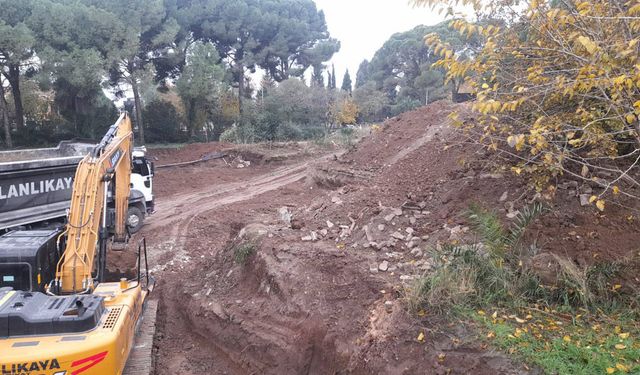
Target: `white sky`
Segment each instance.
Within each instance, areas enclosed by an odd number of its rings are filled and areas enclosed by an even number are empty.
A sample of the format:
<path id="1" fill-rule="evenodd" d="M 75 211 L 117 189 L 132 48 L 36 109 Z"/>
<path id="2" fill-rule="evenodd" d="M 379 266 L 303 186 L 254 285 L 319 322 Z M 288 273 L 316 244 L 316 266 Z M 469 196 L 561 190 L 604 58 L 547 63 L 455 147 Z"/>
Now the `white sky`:
<path id="1" fill-rule="evenodd" d="M 338 88 L 340 87 L 344 72 L 348 68 L 354 84 L 357 70 L 360 63 L 364 58 L 371 60 L 374 54 L 392 34 L 409 30 L 420 24 L 433 25 L 445 19 L 443 15 L 439 15 L 437 11 L 433 11 L 427 8 L 415 8 L 409 5 L 409 0 L 314 0 L 318 8 L 324 11 L 327 23 L 331 36 L 341 41 L 341 49 L 327 65 L 331 70 L 331 62 L 335 64 Z"/>

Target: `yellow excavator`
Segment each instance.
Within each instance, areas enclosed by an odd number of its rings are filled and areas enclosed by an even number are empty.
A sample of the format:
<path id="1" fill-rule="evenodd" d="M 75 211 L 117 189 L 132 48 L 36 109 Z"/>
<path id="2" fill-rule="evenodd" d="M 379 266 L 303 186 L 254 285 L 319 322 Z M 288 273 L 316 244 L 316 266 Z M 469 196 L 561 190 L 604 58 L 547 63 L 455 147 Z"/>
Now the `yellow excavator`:
<path id="1" fill-rule="evenodd" d="M 66 228 L 57 238 L 60 255 L 54 278 L 48 282 L 45 293 L 0 288 L 0 375 L 101 375 L 122 374 L 133 345 L 136 329 L 142 315 L 146 299 L 153 285 L 148 275 L 141 275 L 142 262 L 146 263 L 146 248 L 138 247 L 138 277 L 112 282 L 105 282 L 107 246 L 109 242 L 122 243 L 129 239 L 126 223 L 127 216 L 133 144 L 132 124 L 128 115 L 124 112 L 115 124 L 111 126 L 101 141 L 80 163 L 76 172 Z"/>

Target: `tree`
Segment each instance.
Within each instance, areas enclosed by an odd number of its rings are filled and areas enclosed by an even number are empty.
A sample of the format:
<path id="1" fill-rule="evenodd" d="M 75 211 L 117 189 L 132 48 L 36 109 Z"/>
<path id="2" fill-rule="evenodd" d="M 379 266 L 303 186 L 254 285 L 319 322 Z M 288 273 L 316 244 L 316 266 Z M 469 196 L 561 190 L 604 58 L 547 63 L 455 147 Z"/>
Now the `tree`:
<path id="1" fill-rule="evenodd" d="M 555 7 L 547 1 L 531 1 L 522 7 L 510 8 L 506 2 L 465 0 L 465 4 L 473 5 L 481 18 L 489 20 L 482 25 L 468 23 L 460 19 L 451 21 L 450 26 L 462 36 L 475 35 L 483 40 L 473 55 L 478 58 L 462 59 L 454 47 L 436 35 L 430 35 L 426 41 L 443 57 L 435 64 L 447 70 L 447 80 L 467 80 L 477 93 L 477 101 L 474 105 L 479 119 L 465 128 L 480 142 L 495 150 L 508 150 L 515 158 L 511 169 L 517 174 L 530 174 L 539 190 L 546 187 L 558 176 L 565 174 L 597 184 L 602 188 L 591 199 L 601 211 L 604 207 L 603 196 L 609 192 L 640 198 L 625 190 L 623 182 L 638 186 L 638 177 L 632 173 L 640 160 L 637 156 L 640 145 L 640 77 L 638 73 L 640 34 L 640 4 L 636 1 L 627 2 L 599 0 L 587 1 L 563 1 L 561 6 Z M 416 3 L 453 5 L 453 1 L 420 0 Z"/>
<path id="2" fill-rule="evenodd" d="M 213 110 L 219 102 L 222 95 L 226 92 L 227 86 L 225 82 L 226 73 L 223 67 L 219 64 L 220 58 L 213 44 L 200 42 L 193 45 L 188 54 L 186 67 L 176 84 L 178 92 L 185 106 L 187 127 L 190 136 L 195 136 L 197 130 L 203 129 Z"/>
<path id="3" fill-rule="evenodd" d="M 239 0 L 228 1 L 222 0 L 186 0 L 179 3 L 176 10 L 177 18 L 195 39 L 210 41 L 214 44 L 223 60 L 230 66 L 238 91 L 239 106 L 242 120 L 243 102 L 246 98 L 246 73 L 255 71 L 257 67 L 262 67 L 275 81 L 282 81 L 292 76 L 301 76 L 309 66 L 316 66 L 329 59 L 339 49 L 339 42 L 329 37 L 323 13 L 318 11 L 313 0 L 273 0 L 269 1 Z"/>
<path id="4" fill-rule="evenodd" d="M 359 108 L 353 99 L 349 95 L 341 98 L 336 102 L 335 107 L 333 111 L 334 115 L 334 122 L 340 125 L 351 125 L 356 123 L 359 112 Z"/>
<path id="5" fill-rule="evenodd" d="M 356 89 L 363 86 L 363 85 L 369 81 L 370 81 L 369 62 L 366 58 L 365 60 L 364 60 L 360 63 L 356 76 L 356 80 L 355 87 Z"/>
<path id="6" fill-rule="evenodd" d="M 141 143 L 145 142 L 142 113 L 143 105 L 140 92 L 140 84 L 146 71 L 153 60 L 163 55 L 172 46 L 178 31 L 179 26 L 173 18 L 167 17 L 163 0 L 81 0 L 86 4 L 109 12 L 115 15 L 120 22 L 121 32 L 124 38 L 123 43 L 110 53 L 115 57 L 113 63 L 110 67 L 110 76 L 112 85 L 117 86 L 121 81 L 131 87 L 134 96 L 135 106 L 135 118 L 139 134 L 138 139 Z"/>
<path id="7" fill-rule="evenodd" d="M 0 115 L 2 116 L 2 120 L 4 133 L 4 138 L 7 148 L 12 148 L 13 146 L 12 138 L 11 133 L 11 126 L 9 118 L 9 114 L 8 105 L 5 98 L 4 88 L 4 84 L 0 78 Z"/>
<path id="8" fill-rule="evenodd" d="M 345 72 L 342 83 L 341 89 L 346 92 L 351 93 L 352 91 L 352 83 L 350 75 L 348 69 Z"/>
<path id="9" fill-rule="evenodd" d="M 335 65 L 332 64 L 332 70 L 329 81 L 329 89 L 335 90 L 337 88 L 336 79 Z"/>
<path id="10" fill-rule="evenodd" d="M 178 112 L 172 103 L 159 99 L 150 102 L 144 109 L 144 118 L 146 122 L 147 142 L 153 142 L 164 143 L 185 141 L 181 135 L 180 130 L 182 119 Z"/>
<path id="11" fill-rule="evenodd" d="M 322 65 L 317 65 L 313 67 L 313 73 L 311 78 L 311 82 L 312 86 L 323 87 L 325 86 L 323 72 L 324 74 L 324 69 Z"/>
<path id="12" fill-rule="evenodd" d="M 360 111 L 360 119 L 366 122 L 371 122 L 380 121 L 387 115 L 385 112 L 389 106 L 389 101 L 386 94 L 376 89 L 376 86 L 374 82 L 367 82 L 367 83 L 355 89 L 353 93 L 353 98 Z"/>
<path id="13" fill-rule="evenodd" d="M 0 0 L 0 34 L 0 65 L 1 73 L 7 80 L 10 86 L 14 104 L 15 114 L 15 119 L 18 129 L 24 128 L 24 114 L 20 84 L 22 74 L 26 68 L 32 65 L 32 59 L 34 55 L 34 49 L 35 39 L 33 33 L 25 23 L 30 16 L 33 3 L 29 0 L 20 1 L 6 0 Z"/>
<path id="14" fill-rule="evenodd" d="M 77 2 L 60 2 L 42 0 L 34 2 L 27 22 L 35 37 L 37 54 L 43 85 L 52 87 L 55 91 L 55 102 L 65 119 L 69 120 L 75 134 L 87 137 L 97 136 L 100 130 L 94 122 L 102 117 L 103 113 L 110 112 L 114 105 L 104 97 L 101 84 L 114 57 L 114 53 L 123 42 L 124 38 L 120 21 L 113 13 Z M 105 120 L 105 125 L 112 120 Z"/>

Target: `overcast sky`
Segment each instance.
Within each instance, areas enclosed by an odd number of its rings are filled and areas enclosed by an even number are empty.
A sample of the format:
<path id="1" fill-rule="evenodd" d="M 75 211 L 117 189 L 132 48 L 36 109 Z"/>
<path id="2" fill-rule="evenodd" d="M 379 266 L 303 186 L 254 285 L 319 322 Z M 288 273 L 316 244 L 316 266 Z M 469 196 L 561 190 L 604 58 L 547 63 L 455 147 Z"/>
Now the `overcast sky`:
<path id="1" fill-rule="evenodd" d="M 392 34 L 409 30 L 420 24 L 432 25 L 444 20 L 444 16 L 425 8 L 414 8 L 410 5 L 408 0 L 315 0 L 318 7 L 324 11 L 330 34 L 341 41 L 341 49 L 329 63 L 329 70 L 331 62 L 335 64 L 338 86 L 340 86 L 344 71 L 348 68 L 354 83 L 357 70 L 360 63 L 365 58 L 370 60 L 374 54 Z"/>

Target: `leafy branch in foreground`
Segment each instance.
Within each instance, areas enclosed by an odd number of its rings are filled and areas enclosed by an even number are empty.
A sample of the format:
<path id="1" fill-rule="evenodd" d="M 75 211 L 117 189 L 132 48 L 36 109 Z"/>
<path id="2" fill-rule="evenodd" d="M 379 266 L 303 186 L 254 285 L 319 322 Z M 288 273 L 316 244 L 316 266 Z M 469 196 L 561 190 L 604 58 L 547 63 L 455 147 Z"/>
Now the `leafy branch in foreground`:
<path id="1" fill-rule="evenodd" d="M 479 114 L 476 122 L 460 124 L 472 137 L 491 149 L 509 153 L 513 158 L 512 170 L 516 173 L 532 175 L 539 190 L 549 186 L 557 175 L 567 175 L 593 182 L 602 189 L 590 200 L 601 210 L 605 209 L 604 195 L 608 193 L 638 198 L 631 186 L 638 186 L 637 166 L 640 158 L 640 0 L 566 0 L 552 1 L 530 0 L 521 2 L 494 0 L 415 0 L 417 5 L 454 7 L 458 5 L 472 5 L 479 21 L 471 24 L 460 18 L 451 21 L 450 26 L 464 36 L 480 38 L 483 46 L 462 54 L 434 33 L 426 37 L 427 44 L 442 57 L 434 66 L 446 69 L 448 81 L 465 79 L 478 97 L 472 108 Z"/>

